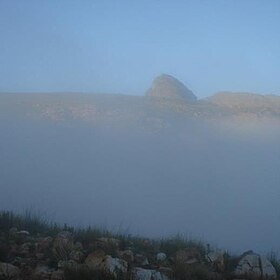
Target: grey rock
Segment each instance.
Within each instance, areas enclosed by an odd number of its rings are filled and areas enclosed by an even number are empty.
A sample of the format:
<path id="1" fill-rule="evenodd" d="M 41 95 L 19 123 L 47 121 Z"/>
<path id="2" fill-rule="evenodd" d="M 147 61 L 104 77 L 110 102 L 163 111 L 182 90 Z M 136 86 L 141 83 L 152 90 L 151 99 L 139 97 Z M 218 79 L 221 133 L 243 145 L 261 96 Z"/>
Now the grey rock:
<path id="1" fill-rule="evenodd" d="M 149 269 L 145 269 L 137 267 L 133 269 L 132 272 L 133 279 L 138 280 L 169 280 L 170 278 L 164 274 L 159 271 Z"/>
<path id="2" fill-rule="evenodd" d="M 104 251 L 100 250 L 98 250 L 88 255 L 86 259 L 85 258 L 85 263 L 90 269 L 94 270 L 98 270 L 100 268 L 103 261 L 106 255 L 105 255 Z"/>
<path id="3" fill-rule="evenodd" d="M 138 280 L 150 280 L 152 279 L 152 275 L 156 271 L 147 269 L 139 268 L 138 267 L 133 269 L 133 279 Z"/>
<path id="4" fill-rule="evenodd" d="M 70 252 L 69 256 L 70 260 L 77 261 L 75 262 L 81 263 L 84 259 L 84 253 L 78 250 L 74 250 Z"/>
<path id="5" fill-rule="evenodd" d="M 25 230 L 20 230 L 22 231 L 18 231 L 17 234 L 20 235 L 24 236 L 28 236 L 31 234 L 29 232 Z"/>
<path id="6" fill-rule="evenodd" d="M 207 253 L 206 255 L 206 259 L 212 266 L 215 270 L 216 271 L 220 272 L 224 271 L 224 253 L 223 251 L 215 250 L 217 251 L 212 251 Z"/>
<path id="7" fill-rule="evenodd" d="M 184 264 L 194 264 L 199 262 L 201 258 L 200 252 L 195 248 L 191 248 L 187 249 L 182 249 L 177 251 L 175 255 L 175 259 L 177 263 Z"/>
<path id="8" fill-rule="evenodd" d="M 248 274 L 258 278 L 265 277 L 275 278 L 277 277 L 276 270 L 268 259 L 264 257 L 262 257 L 258 254 L 252 252 L 248 252 L 248 253 L 243 254 L 243 256 L 239 262 L 235 270 L 235 274 L 238 275 L 244 275 Z"/>
<path id="9" fill-rule="evenodd" d="M 119 273 L 121 273 L 126 274 L 128 269 L 128 265 L 126 261 L 123 260 L 118 258 L 114 258 L 108 255 L 105 256 L 104 252 L 103 251 L 99 251 L 91 254 L 86 258 L 85 263 L 91 270 L 103 271 L 115 276 Z"/>
<path id="10" fill-rule="evenodd" d="M 276 270 L 275 269 L 271 262 L 266 258 L 262 256 L 261 258 L 261 262 L 262 268 L 263 277 L 268 277 L 277 278 Z"/>
<path id="11" fill-rule="evenodd" d="M 168 99 L 174 99 L 181 100 L 189 102 L 193 102 L 197 100 L 196 96 L 194 95 L 192 91 L 188 89 L 185 85 L 175 78 L 173 76 L 165 74 L 162 74 L 154 79 L 151 88 L 147 91 L 146 95 L 149 97 L 161 98 Z"/>
<path id="12" fill-rule="evenodd" d="M 166 260 L 167 257 L 165 253 L 161 252 L 156 255 L 156 259 L 158 262 L 162 262 Z"/>
<path id="13" fill-rule="evenodd" d="M 126 261 L 116 258 L 114 258 L 110 256 L 106 256 L 103 262 L 103 264 L 102 266 L 104 271 L 106 271 L 113 275 L 117 276 L 117 275 L 120 271 L 122 274 L 126 274 L 128 269 L 128 265 Z"/>
<path id="14" fill-rule="evenodd" d="M 62 260 L 58 262 L 58 267 L 59 269 L 72 268 L 76 269 L 78 266 L 77 262 L 73 260 L 69 260 L 65 261 Z"/>
<path id="15" fill-rule="evenodd" d="M 128 263 L 133 263 L 134 261 L 134 255 L 132 251 L 130 250 L 125 250 L 123 251 L 119 251 L 118 253 L 118 257 L 123 260 L 124 260 Z"/>
<path id="16" fill-rule="evenodd" d="M 0 279 L 18 280 L 19 278 L 20 271 L 19 270 L 16 266 L 6 263 L 0 262 Z"/>

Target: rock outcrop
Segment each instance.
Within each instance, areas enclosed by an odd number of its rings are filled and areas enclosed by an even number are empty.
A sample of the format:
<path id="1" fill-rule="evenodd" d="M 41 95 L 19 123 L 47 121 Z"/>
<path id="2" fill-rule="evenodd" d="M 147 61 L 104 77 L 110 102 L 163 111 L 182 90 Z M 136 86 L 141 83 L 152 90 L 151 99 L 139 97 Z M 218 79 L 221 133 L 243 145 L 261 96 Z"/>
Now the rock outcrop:
<path id="1" fill-rule="evenodd" d="M 188 89 L 185 85 L 175 78 L 173 76 L 165 74 L 163 74 L 155 78 L 150 89 L 148 90 L 146 94 L 148 97 L 159 98 L 178 100 L 188 102 L 193 102 L 197 100 L 196 96 L 194 95 L 192 91 Z"/>
<path id="2" fill-rule="evenodd" d="M 235 274 L 238 275 L 250 275 L 251 277 L 262 278 L 260 279 L 268 278 L 272 278 L 276 279 L 277 277 L 275 269 L 271 263 L 268 259 L 255 253 L 251 251 L 244 253 L 235 270 Z"/>
<path id="3" fill-rule="evenodd" d="M 128 240 L 117 236 L 117 238 L 96 236 L 94 232 L 87 232 L 86 236 L 78 232 L 65 230 L 53 232 L 49 232 L 51 236 L 20 231 L 15 228 L 0 231 L 0 280 L 61 280 L 78 279 L 135 280 L 167 280 L 190 279 L 246 279 L 250 280 L 277 279 L 276 269 L 268 259 L 251 251 L 246 252 L 239 257 L 225 258 L 224 251 L 206 249 L 202 244 L 190 244 L 182 242 L 180 246 L 174 245 L 173 241 L 159 242 L 148 239 L 132 238 Z M 237 266 L 229 268 L 228 263 L 236 263 Z"/>

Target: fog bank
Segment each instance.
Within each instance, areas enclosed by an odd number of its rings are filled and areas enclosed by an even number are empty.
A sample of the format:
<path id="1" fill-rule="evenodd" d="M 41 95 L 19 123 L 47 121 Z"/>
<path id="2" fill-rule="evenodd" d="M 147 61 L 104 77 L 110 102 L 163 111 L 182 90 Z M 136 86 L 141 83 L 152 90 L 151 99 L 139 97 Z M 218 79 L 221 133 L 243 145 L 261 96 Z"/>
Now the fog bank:
<path id="1" fill-rule="evenodd" d="M 19 211 L 31 207 L 44 213 L 55 221 L 77 225 L 99 225 L 115 229 L 120 227 L 133 233 L 154 237 L 160 237 L 180 233 L 210 242 L 220 247 L 237 252 L 249 249 L 262 251 L 279 250 L 280 214 L 279 205 L 280 159 L 279 130 L 270 127 L 245 134 L 245 133 L 210 125 L 189 123 L 154 133 L 129 129 L 97 128 L 85 123 L 56 123 L 15 119 L 8 121 L 0 120 L 1 137 L 0 142 L 0 208 Z"/>

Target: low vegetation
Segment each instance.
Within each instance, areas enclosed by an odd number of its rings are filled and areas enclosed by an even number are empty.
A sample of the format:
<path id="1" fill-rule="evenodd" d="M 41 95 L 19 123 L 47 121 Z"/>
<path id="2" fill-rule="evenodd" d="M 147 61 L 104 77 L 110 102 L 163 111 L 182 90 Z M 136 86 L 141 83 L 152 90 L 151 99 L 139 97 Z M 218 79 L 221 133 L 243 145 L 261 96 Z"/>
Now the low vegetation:
<path id="1" fill-rule="evenodd" d="M 39 280 L 43 279 L 56 280 L 73 280 L 77 279 L 88 280 L 140 280 L 144 279 L 153 280 L 178 280 L 237 279 L 234 271 L 241 257 L 231 256 L 228 252 L 224 252 L 214 260 L 209 260 L 209 253 L 214 250 L 202 242 L 187 239 L 180 235 L 162 239 L 152 239 L 90 227 L 86 228 L 76 228 L 66 225 L 55 224 L 27 210 L 23 215 L 3 210 L 0 214 L 0 279 L 8 279 L 23 280 L 28 279 Z M 276 253 L 270 253 L 267 259 L 272 263 L 278 275 L 280 271 L 280 263 Z M 4 265 L 12 265 L 18 278 L 5 275 Z M 263 274 L 259 278 L 251 274 L 243 274 L 241 279 L 270 279 Z M 101 268 L 96 269 L 96 262 Z M 106 263 L 108 270 L 104 269 Z"/>

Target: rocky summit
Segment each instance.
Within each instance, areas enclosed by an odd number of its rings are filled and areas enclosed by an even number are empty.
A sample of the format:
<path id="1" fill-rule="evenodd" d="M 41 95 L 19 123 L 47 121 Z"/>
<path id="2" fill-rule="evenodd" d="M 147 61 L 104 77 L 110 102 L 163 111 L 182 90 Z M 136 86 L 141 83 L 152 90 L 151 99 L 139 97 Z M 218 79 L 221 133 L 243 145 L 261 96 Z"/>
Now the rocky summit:
<path id="1" fill-rule="evenodd" d="M 197 100 L 196 96 L 194 95 L 192 91 L 187 88 L 184 84 L 172 76 L 166 74 L 162 74 L 154 79 L 151 88 L 147 91 L 146 95 L 150 97 L 162 98 L 171 99 L 179 99 L 185 101 L 192 102 Z"/>

